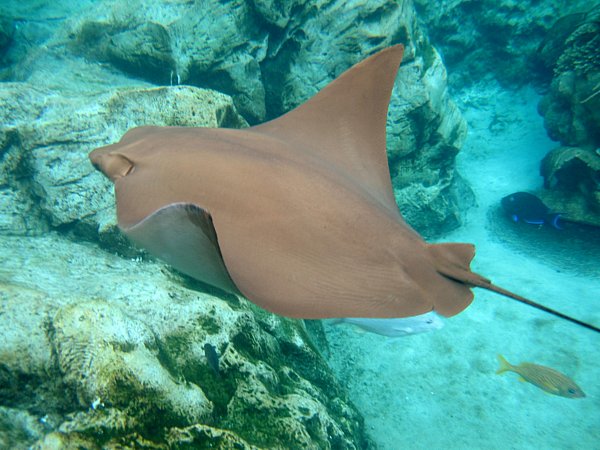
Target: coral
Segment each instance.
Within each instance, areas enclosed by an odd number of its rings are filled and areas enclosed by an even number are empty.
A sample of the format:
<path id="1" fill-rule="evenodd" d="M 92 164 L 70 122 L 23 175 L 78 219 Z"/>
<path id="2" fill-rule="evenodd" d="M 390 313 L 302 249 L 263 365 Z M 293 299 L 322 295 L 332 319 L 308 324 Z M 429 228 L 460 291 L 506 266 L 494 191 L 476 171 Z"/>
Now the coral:
<path id="1" fill-rule="evenodd" d="M 585 223 L 600 224 L 600 157 L 596 151 L 600 146 L 600 53 L 600 4 L 588 12 L 577 16 L 574 20 L 569 20 L 568 35 L 561 47 L 561 53 L 553 70 L 554 75 L 548 92 L 539 103 L 538 109 L 544 117 L 544 125 L 551 138 L 560 141 L 562 146 L 549 152 L 541 163 L 541 171 L 547 191 L 545 197 L 554 210 L 567 213 L 570 219 Z"/>
<path id="2" fill-rule="evenodd" d="M 600 97 L 597 96 L 600 84 L 600 5 L 585 14 L 578 15 L 578 20 L 572 21 L 567 29 L 568 36 L 561 46 L 562 50 L 553 69 L 554 77 L 551 82 L 549 92 L 540 100 L 539 111 L 544 117 L 544 124 L 551 138 L 558 140 L 564 145 L 582 147 L 591 149 L 600 147 Z"/>
<path id="3" fill-rule="evenodd" d="M 475 85 L 485 79 L 494 78 L 507 87 L 521 86 L 540 79 L 547 80 L 557 59 L 562 52 L 563 44 L 580 18 L 593 2 L 586 0 L 574 0 L 567 2 L 560 0 L 483 0 L 479 1 L 465 0 L 450 0 L 442 2 L 433 2 L 426 0 L 415 0 L 416 6 L 422 20 L 426 23 L 431 41 L 442 54 L 450 74 L 453 86 Z"/>
<path id="4" fill-rule="evenodd" d="M 554 71 L 556 76 L 569 71 L 575 71 L 578 76 L 584 76 L 600 69 L 600 21 L 600 6 L 586 15 L 581 23 L 573 30 L 564 43 L 564 48 L 562 53 L 558 59 Z"/>
<path id="5" fill-rule="evenodd" d="M 540 171 L 544 179 L 544 186 L 547 190 L 543 194 L 544 199 L 553 210 L 562 212 L 569 220 L 596 225 L 600 225 L 600 156 L 597 150 L 590 150 L 577 147 L 560 147 L 548 153 L 542 161 Z"/>

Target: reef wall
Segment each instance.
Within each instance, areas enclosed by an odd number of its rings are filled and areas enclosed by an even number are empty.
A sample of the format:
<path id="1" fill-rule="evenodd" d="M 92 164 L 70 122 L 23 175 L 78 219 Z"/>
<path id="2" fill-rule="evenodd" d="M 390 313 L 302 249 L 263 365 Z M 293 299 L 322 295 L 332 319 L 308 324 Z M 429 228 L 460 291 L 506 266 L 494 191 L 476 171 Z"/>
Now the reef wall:
<path id="1" fill-rule="evenodd" d="M 4 260 L 0 274 L 0 448 L 64 448 L 238 448 L 370 448 L 362 418 L 347 397 L 313 343 L 303 322 L 274 316 L 237 297 L 212 291 L 165 269 L 162 264 L 140 258 L 129 260 L 102 250 L 97 245 L 71 242 L 52 232 L 42 237 L 0 237 L 0 246 Z"/>
<path id="2" fill-rule="evenodd" d="M 93 148 L 117 141 L 129 129 L 139 125 L 241 127 L 271 119 L 302 103 L 350 66 L 378 50 L 401 41 L 407 47 L 390 108 L 388 146 L 397 197 L 406 218 L 419 229 L 432 234 L 459 225 L 458 190 L 462 185 L 454 170 L 454 159 L 466 134 L 465 122 L 448 96 L 445 67 L 418 24 L 412 2 L 381 0 L 354 5 L 341 1 L 306 2 L 232 1 L 58 1 L 50 3 L 14 2 L 0 4 L 0 246 L 3 258 L 0 280 L 0 447 L 13 448 L 370 448 L 363 421 L 314 344 L 321 325 L 312 323 L 312 339 L 302 321 L 282 319 L 261 310 L 247 302 L 183 278 L 125 242 L 116 226 L 112 185 L 90 165 L 87 155 Z"/>
<path id="3" fill-rule="evenodd" d="M 4 42 L 0 65 L 4 94 L 0 100 L 5 111 L 1 142 L 3 154 L 19 153 L 19 169 L 11 161 L 0 207 L 2 229 L 17 233 L 33 233 L 38 225 L 28 225 L 14 215 L 13 198 L 30 217 L 37 216 L 46 227 L 90 225 L 96 212 L 48 200 L 41 191 L 49 192 L 66 181 L 39 177 L 36 171 L 45 169 L 35 162 L 47 152 L 42 148 L 51 146 L 56 155 L 62 155 L 56 164 L 64 167 L 75 156 L 80 179 L 90 176 L 90 168 L 83 156 L 95 146 L 116 141 L 126 129 L 138 125 L 201 124 L 193 109 L 202 110 L 200 99 L 194 100 L 193 87 L 215 90 L 231 96 L 235 108 L 250 125 L 271 119 L 302 103 L 346 69 L 375 51 L 399 42 L 407 46 L 390 107 L 388 130 L 388 151 L 398 202 L 407 220 L 418 229 L 432 235 L 460 224 L 457 191 L 464 187 L 454 169 L 454 159 L 466 135 L 465 122 L 447 94 L 446 72 L 439 56 L 419 27 L 411 1 L 378 0 L 356 7 L 341 1 L 303 2 L 176 2 L 106 1 L 81 3 L 75 8 L 68 2 L 59 2 L 48 8 L 35 8 L 24 3 L 0 10 Z M 206 126 L 234 127 L 242 125 L 224 115 Z M 78 186 L 72 170 L 70 186 L 89 196 L 94 186 Z M 124 96 L 118 103 L 124 109 L 111 111 L 111 96 Z M 37 187 L 33 190 L 19 174 L 31 174 Z M 126 92 L 132 89 L 148 89 L 145 99 Z M 35 142 L 27 142 L 27 127 L 38 131 Z M 151 100 L 157 86 L 165 89 L 156 91 L 157 101 Z M 95 203 L 79 198 L 80 205 Z M 158 117 L 152 110 L 161 109 Z"/>
<path id="4" fill-rule="evenodd" d="M 432 43 L 440 52 L 451 76 L 452 89 L 459 90 L 466 86 L 497 81 L 508 91 L 527 84 L 535 86 L 542 96 L 539 107 L 549 137 L 561 144 L 540 162 L 540 173 L 544 179 L 544 185 L 536 192 L 554 211 L 561 212 L 570 220 L 600 226 L 600 117 L 598 113 L 600 109 L 600 30 L 598 24 L 600 3 L 579 0 L 567 2 L 556 0 L 534 1 L 481 1 L 455 0 L 443 3 L 415 0 L 418 14 Z"/>

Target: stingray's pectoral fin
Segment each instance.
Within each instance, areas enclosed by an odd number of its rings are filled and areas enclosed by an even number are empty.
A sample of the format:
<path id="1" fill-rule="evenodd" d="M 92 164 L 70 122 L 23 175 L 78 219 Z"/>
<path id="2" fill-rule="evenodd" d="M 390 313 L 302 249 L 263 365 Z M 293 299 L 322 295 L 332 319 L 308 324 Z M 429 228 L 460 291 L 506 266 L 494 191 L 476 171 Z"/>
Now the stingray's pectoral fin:
<path id="1" fill-rule="evenodd" d="M 229 275 L 222 257 L 212 219 L 209 213 L 196 205 L 184 203 L 175 203 L 163 207 L 133 226 L 121 229 L 134 242 L 182 272 L 208 284 L 215 286 L 226 291 L 235 293 L 239 292 Z"/>

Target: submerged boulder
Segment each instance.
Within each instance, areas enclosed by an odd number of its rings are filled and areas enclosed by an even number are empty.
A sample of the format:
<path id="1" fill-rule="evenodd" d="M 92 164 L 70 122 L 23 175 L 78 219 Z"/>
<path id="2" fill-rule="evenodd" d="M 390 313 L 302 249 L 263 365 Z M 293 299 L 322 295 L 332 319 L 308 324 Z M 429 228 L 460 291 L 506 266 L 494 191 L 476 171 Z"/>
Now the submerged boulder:
<path id="1" fill-rule="evenodd" d="M 546 155 L 542 161 L 540 171 L 544 179 L 544 185 L 546 189 L 543 194 L 544 199 L 552 210 L 560 212 L 568 219 L 582 223 L 600 226 L 600 149 L 591 150 L 578 147 L 568 147 L 564 146 L 553 150 Z"/>
<path id="2" fill-rule="evenodd" d="M 546 200 L 554 210 L 564 212 L 571 219 L 579 222 L 600 225 L 600 25 L 600 5 L 587 12 L 571 18 L 562 18 L 558 22 L 566 37 L 560 48 L 559 56 L 551 67 L 553 74 L 548 93 L 540 101 L 538 109 L 544 117 L 544 125 L 550 137 L 560 142 L 561 146 L 548 153 L 540 165 L 545 186 L 549 191 L 544 194 Z"/>
<path id="3" fill-rule="evenodd" d="M 457 193 L 461 183 L 454 170 L 454 159 L 466 136 L 466 124 L 448 94 L 445 66 L 419 24 L 411 1 L 376 0 L 354 8 L 339 0 L 328 0 L 317 5 L 311 2 L 220 2 L 212 0 L 208 2 L 97 2 L 73 16 L 65 15 L 52 23 L 52 32 L 7 69 L 5 76 L 12 81 L 9 91 L 22 88 L 43 113 L 41 117 L 30 115 L 27 121 L 47 128 L 47 117 L 63 108 L 64 128 L 48 133 L 48 143 L 23 141 L 21 153 L 28 153 L 28 145 L 37 145 L 36 158 L 47 153 L 54 162 L 77 153 L 81 164 L 94 141 L 103 144 L 120 137 L 119 132 L 140 123 L 164 125 L 164 114 L 184 125 L 210 125 L 199 120 L 187 120 L 191 98 L 160 104 L 161 114 L 155 115 L 152 102 L 119 112 L 135 115 L 134 119 L 103 110 L 109 96 L 122 96 L 126 90 L 182 85 L 178 95 L 192 90 L 189 85 L 217 90 L 230 96 L 237 111 L 251 124 L 275 118 L 307 100 L 343 71 L 376 51 L 396 43 L 405 43 L 406 51 L 390 106 L 388 140 L 391 170 L 399 204 L 411 224 L 424 233 L 433 234 L 458 226 L 462 200 Z M 43 205 L 41 213 L 56 207 L 47 217 L 53 227 L 76 225 L 82 208 L 72 207 L 70 218 L 65 212 L 64 202 L 88 202 L 72 193 L 62 196 L 49 195 L 55 200 L 45 199 L 44 184 L 55 180 L 41 180 L 34 193 Z M 25 232 L 30 229 L 14 218 L 6 221 Z M 62 187 L 78 185 L 74 178 L 59 180 Z M 107 135 L 105 124 L 107 117 L 114 126 Z M 21 40 L 21 29 L 16 29 L 14 39 Z M 85 142 L 70 139 L 74 136 L 85 136 Z M 142 108 L 150 109 L 142 122 Z M 36 100 L 32 98 L 33 86 L 38 90 Z M 236 126 L 222 121 L 216 126 Z M 57 137 L 58 132 L 67 135 L 67 140 Z M 90 215 L 83 215 L 85 222 L 90 223 Z M 98 104 L 98 113 L 90 106 Z"/>
<path id="4" fill-rule="evenodd" d="M 539 111 L 544 118 L 544 124 L 550 137 L 566 146 L 577 146 L 591 149 L 600 148 L 600 5 L 572 23 L 567 37 L 562 46 L 560 55 L 552 66 L 553 76 L 548 93 L 540 100 Z"/>
<path id="5" fill-rule="evenodd" d="M 2 59 L 12 43 L 14 32 L 14 24 L 4 19 L 0 19 L 0 62 L 4 60 Z"/>
<path id="6" fill-rule="evenodd" d="M 57 91 L 35 87 L 28 83 L 7 83 L 0 90 L 0 116 L 4 119 L 0 128 L 0 166 L 4 169 L 0 178 L 0 230 L 7 234 L 32 235 L 43 233 L 51 227 L 72 230 L 93 239 L 100 233 L 102 239 L 119 239 L 115 230 L 114 203 L 111 186 L 89 163 L 87 152 L 94 148 L 116 141 L 130 128 L 143 125 L 234 127 L 245 126 L 245 122 L 236 112 L 229 97 L 217 92 L 186 86 L 153 88 L 149 87 L 130 87 L 110 92 L 83 92 L 71 91 L 66 99 Z M 22 99 L 16 104 L 14 98 Z"/>
<path id="7" fill-rule="evenodd" d="M 75 51 L 79 52 L 90 58 L 111 64 L 120 69 L 134 76 L 164 85 L 172 82 L 175 69 L 175 62 L 172 55 L 170 37 L 165 27 L 153 22 L 147 22 L 136 26 L 130 23 L 116 24 L 112 23 L 91 21 L 83 24 L 78 33 L 74 45 Z"/>
<path id="8" fill-rule="evenodd" d="M 552 28 L 557 18 L 588 11 L 591 3 L 587 0 L 574 0 L 567 2 L 560 0 L 482 0 L 478 1 L 466 0 L 453 0 L 441 2 L 434 2 L 427 0 L 415 0 L 415 4 L 421 20 L 427 28 L 430 40 L 443 56 L 444 62 L 450 71 L 453 85 L 457 88 L 466 85 L 472 85 L 488 78 L 494 79 L 507 87 L 521 86 L 546 77 L 547 71 L 540 61 L 540 45 L 550 40 L 560 45 L 562 32 L 559 28 Z"/>
<path id="9" fill-rule="evenodd" d="M 237 297 L 223 295 L 221 299 L 194 289 L 195 282 L 180 278 L 150 261 L 122 259 L 88 244 L 77 244 L 57 235 L 32 238 L 0 238 L 0 247 L 7 260 L 0 274 L 0 328 L 4 330 L 0 356 L 0 442 L 5 448 L 55 448 L 77 446 L 84 448 L 179 448 L 184 446 L 231 448 L 370 448 L 361 419 L 311 340 L 302 321 L 281 318 L 268 313 Z M 215 349 L 219 371 L 215 371 L 204 349 L 207 343 Z"/>

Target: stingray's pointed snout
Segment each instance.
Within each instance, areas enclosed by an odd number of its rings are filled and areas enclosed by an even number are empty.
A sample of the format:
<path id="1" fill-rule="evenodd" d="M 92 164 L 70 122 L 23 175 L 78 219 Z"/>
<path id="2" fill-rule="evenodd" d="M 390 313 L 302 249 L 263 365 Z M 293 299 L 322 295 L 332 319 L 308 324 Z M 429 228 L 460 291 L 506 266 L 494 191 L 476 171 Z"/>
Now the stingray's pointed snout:
<path id="1" fill-rule="evenodd" d="M 133 162 L 122 154 L 112 151 L 107 148 L 100 148 L 93 151 L 89 154 L 90 161 L 95 168 L 101 172 L 114 183 L 119 178 L 126 176 L 132 172 L 134 168 Z"/>

